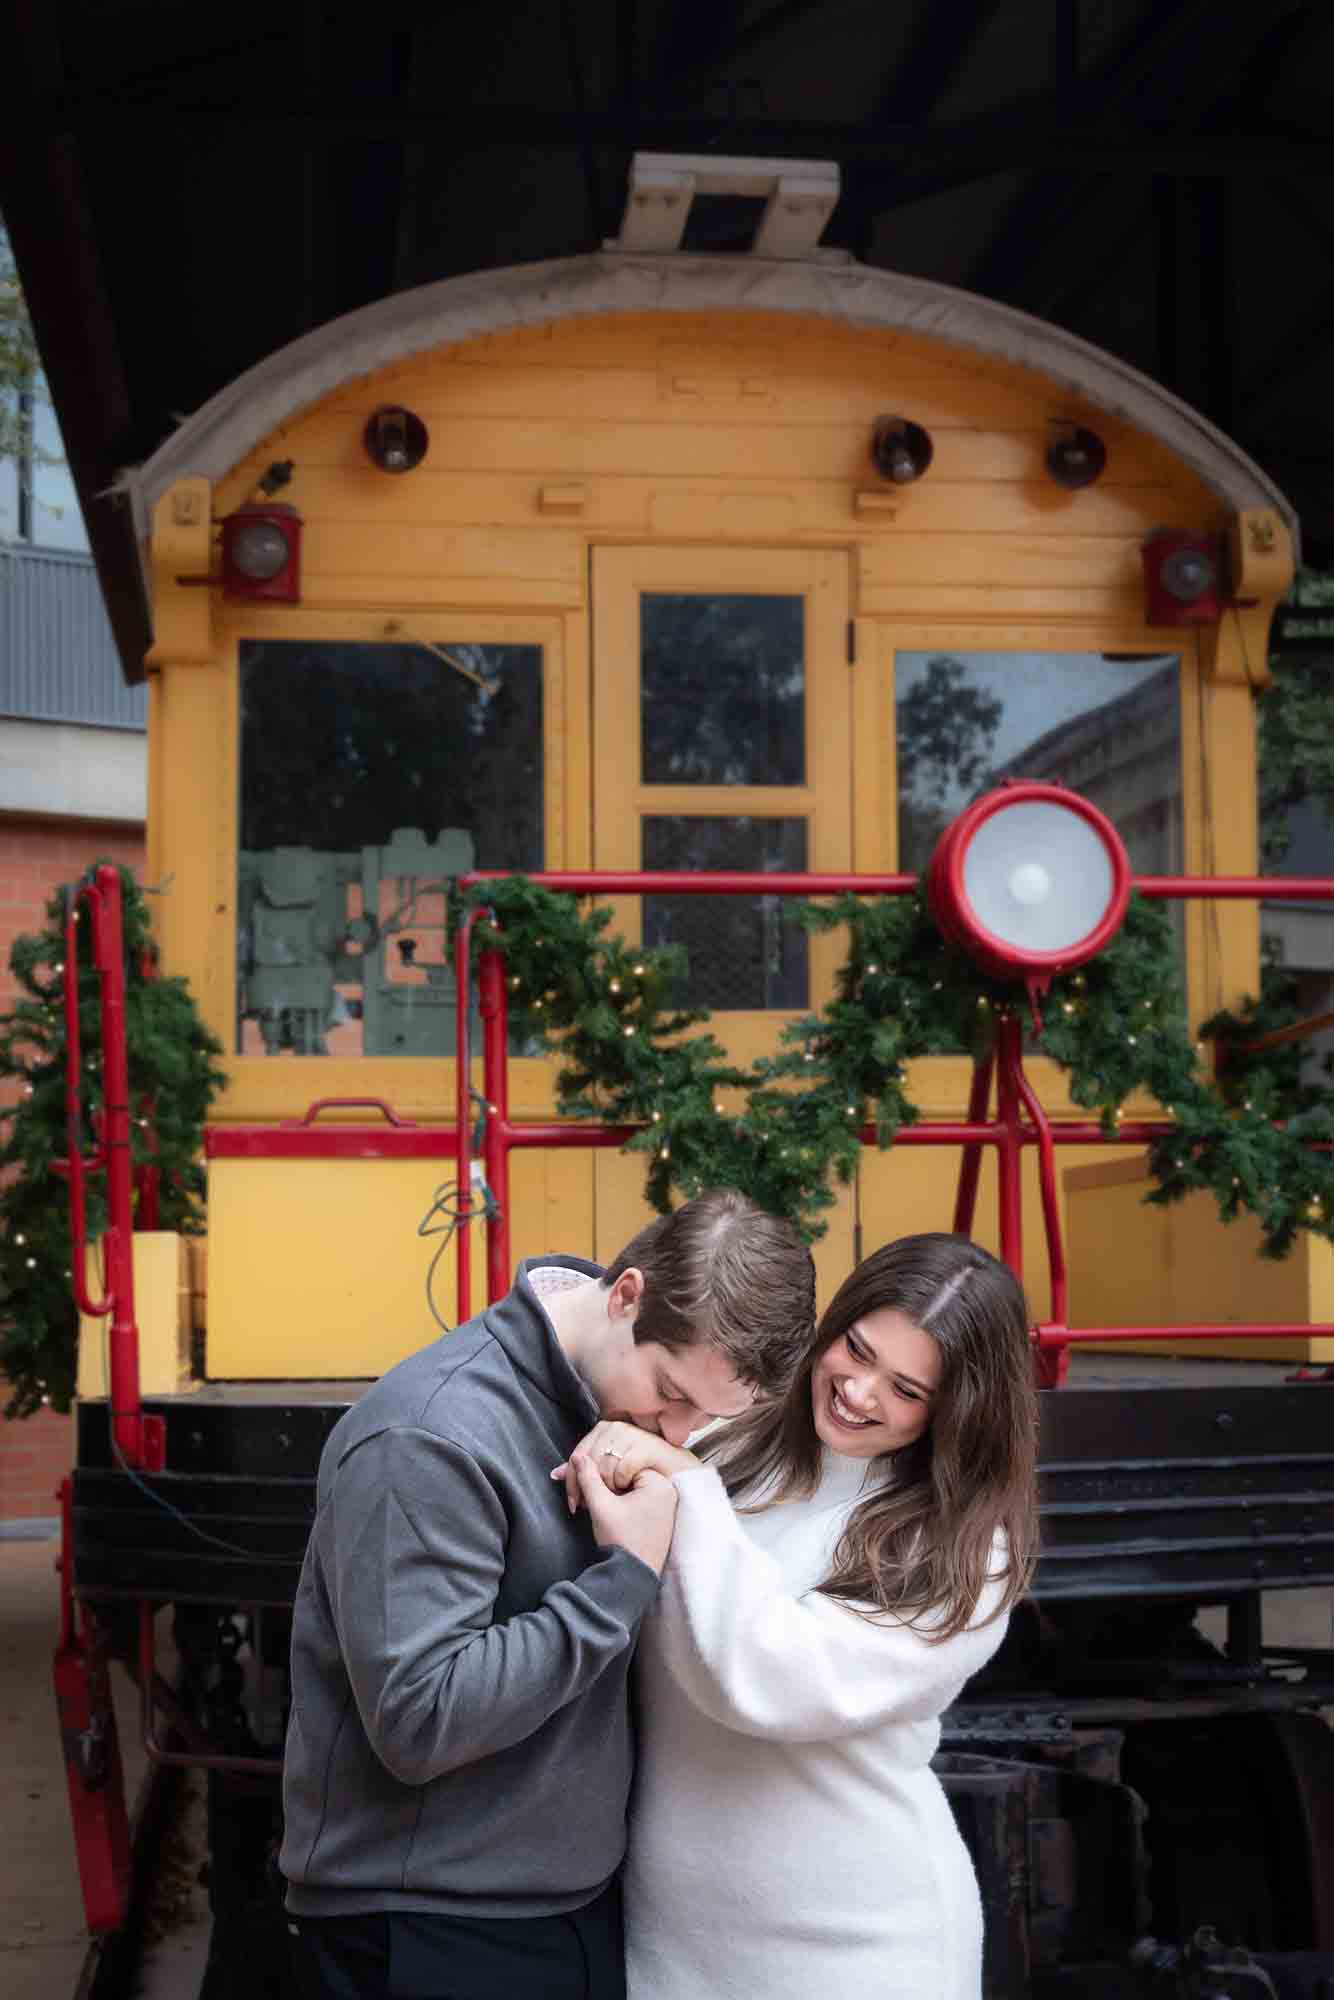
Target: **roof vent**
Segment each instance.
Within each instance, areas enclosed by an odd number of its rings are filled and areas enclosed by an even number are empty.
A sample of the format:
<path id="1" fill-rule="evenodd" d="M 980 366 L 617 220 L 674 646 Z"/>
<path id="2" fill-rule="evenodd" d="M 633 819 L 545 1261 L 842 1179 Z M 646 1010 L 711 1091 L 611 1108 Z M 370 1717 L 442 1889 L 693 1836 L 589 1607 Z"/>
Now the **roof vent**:
<path id="1" fill-rule="evenodd" d="M 635 154 L 631 164 L 627 199 L 620 234 L 605 247 L 622 253 L 661 255 L 681 250 L 691 207 L 697 197 L 742 197 L 765 202 L 749 252 L 761 258 L 798 259 L 811 257 L 840 195 L 840 167 L 833 161 L 767 160 L 711 155 Z"/>

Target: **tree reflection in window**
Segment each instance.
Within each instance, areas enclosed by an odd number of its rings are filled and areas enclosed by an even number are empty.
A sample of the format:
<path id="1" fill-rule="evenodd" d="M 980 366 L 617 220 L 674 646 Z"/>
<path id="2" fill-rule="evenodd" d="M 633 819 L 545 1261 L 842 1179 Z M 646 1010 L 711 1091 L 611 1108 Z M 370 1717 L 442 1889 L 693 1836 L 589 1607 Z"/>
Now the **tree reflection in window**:
<path id="1" fill-rule="evenodd" d="M 1064 784 L 1081 793 L 1106 814 L 1125 842 L 1132 867 L 1138 873 L 1178 873 L 1183 868 L 1183 838 L 1179 666 L 1176 656 L 1132 657 L 1097 654 L 935 654 L 903 652 L 897 656 L 895 689 L 899 800 L 899 867 L 921 873 L 941 833 L 971 800 L 1009 777 Z"/>
<path id="2" fill-rule="evenodd" d="M 646 784 L 801 785 L 805 776 L 804 601 L 801 596 L 645 593 L 640 602 L 642 781 Z"/>

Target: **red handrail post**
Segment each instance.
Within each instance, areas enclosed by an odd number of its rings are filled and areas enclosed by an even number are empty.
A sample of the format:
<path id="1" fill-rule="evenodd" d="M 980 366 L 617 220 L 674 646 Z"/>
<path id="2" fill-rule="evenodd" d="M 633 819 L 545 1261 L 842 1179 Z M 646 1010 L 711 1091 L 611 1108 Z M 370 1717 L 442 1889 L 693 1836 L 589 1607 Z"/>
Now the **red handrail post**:
<path id="1" fill-rule="evenodd" d="M 122 1462 L 130 1468 L 162 1469 L 164 1432 L 161 1420 L 144 1418 L 140 1399 L 138 1335 L 134 1297 L 133 1248 L 134 1213 L 128 1066 L 125 960 L 120 874 L 116 866 L 104 862 L 67 897 L 63 996 L 66 1031 L 66 1120 L 73 1290 L 79 1310 L 90 1317 L 109 1317 L 109 1399 L 112 1443 Z M 86 904 L 90 912 L 92 960 L 98 979 L 102 1050 L 103 1107 L 95 1145 L 89 1154 L 84 1151 L 82 1120 L 83 1077 L 79 1013 L 78 911 Z M 105 1169 L 107 1220 L 103 1237 L 105 1297 L 93 1300 L 87 1288 L 85 1174 Z"/>
<path id="2" fill-rule="evenodd" d="M 471 933 L 480 911 L 471 907 L 461 919 L 454 939 L 456 995 L 456 1110 L 457 1132 L 456 1324 L 463 1324 L 471 1315 L 471 1244 L 469 1231 L 472 1211 L 471 1188 L 471 1085 L 470 1014 L 471 992 L 470 961 Z"/>
<path id="3" fill-rule="evenodd" d="M 1001 1014 L 996 1023 L 997 1162 L 1000 1254 L 1019 1280 L 1023 1278 L 1022 1195 L 1021 1187 L 1023 1131 L 1019 1113 L 1020 1101 L 1017 1072 L 1021 1056 L 1022 1024 L 1016 1014 Z"/>
<path id="4" fill-rule="evenodd" d="M 504 1296 L 510 1287 L 509 1180 L 510 1125 L 508 1083 L 508 1017 L 503 955 L 493 946 L 481 953 L 479 968 L 480 1007 L 483 1029 L 483 1091 L 487 1108 L 483 1133 L 483 1160 L 486 1183 L 491 1197 L 487 1217 L 488 1301 L 494 1303 Z"/>
<path id="5" fill-rule="evenodd" d="M 953 1233 L 971 1236 L 974 1223 L 983 1143 L 971 1140 L 964 1147 L 960 1166 L 953 1223 Z M 968 1124 L 981 1123 L 986 1117 L 995 1063 L 995 1042 L 985 1055 L 975 1058 L 966 1117 Z"/>
<path id="6" fill-rule="evenodd" d="M 104 1241 L 107 1290 L 111 1308 L 109 1383 L 113 1436 L 118 1450 L 127 1464 L 138 1468 L 144 1464 L 139 1378 L 138 1332 L 134 1307 L 133 1242 L 133 1188 L 121 883 L 117 867 L 105 862 L 96 869 L 93 880 L 94 959 L 101 989 L 103 1093 L 103 1143 L 106 1161 L 108 1218 Z"/>
<path id="7" fill-rule="evenodd" d="M 86 1155 L 82 1108 L 82 1057 L 79 1000 L 78 919 L 86 890 L 66 891 L 62 998 L 66 1036 L 65 1067 L 66 1142 L 72 1264 L 72 1286 L 78 1311 L 89 1317 L 105 1316 L 110 1306 L 109 1297 L 95 1301 L 88 1290 L 85 1173 L 99 1168 L 103 1162 L 100 1144 Z"/>

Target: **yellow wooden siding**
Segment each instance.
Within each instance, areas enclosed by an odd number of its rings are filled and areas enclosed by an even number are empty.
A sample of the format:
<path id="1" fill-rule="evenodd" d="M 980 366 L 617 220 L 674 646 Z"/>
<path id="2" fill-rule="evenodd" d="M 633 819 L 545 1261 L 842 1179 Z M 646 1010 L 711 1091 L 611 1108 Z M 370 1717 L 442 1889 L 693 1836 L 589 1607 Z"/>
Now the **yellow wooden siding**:
<path id="1" fill-rule="evenodd" d="M 712 550 L 808 550 L 843 565 L 858 654 L 849 674 L 848 863 L 863 872 L 897 865 L 892 665 L 899 650 L 1173 651 L 1181 656 L 1186 868 L 1244 874 L 1255 866 L 1253 705 L 1245 628 L 1231 617 L 1201 646 L 1189 628 L 1145 628 L 1139 545 L 1159 525 L 1223 532 L 1221 503 L 1164 448 L 1033 373 L 929 340 L 775 314 L 613 315 L 488 336 L 348 382 L 264 440 L 213 492 L 214 521 L 247 499 L 273 459 L 295 461 L 287 499 L 303 518 L 303 604 L 255 611 L 173 583 L 169 561 L 155 565 L 162 635 L 153 708 L 151 843 L 167 969 L 188 974 L 210 1020 L 230 1041 L 235 979 L 235 654 L 239 636 L 381 638 L 390 619 L 410 638 L 541 638 L 560 665 L 560 694 L 547 704 L 548 863 L 581 868 L 602 854 L 599 783 L 592 681 L 590 573 L 596 550 L 688 546 L 693 575 L 705 575 Z M 563 1152 L 541 1169 L 515 1158 L 515 1245 L 614 1253 L 645 1216 L 639 1162 Z M 222 1119 L 293 1117 L 316 1095 L 382 1095 L 410 1116 L 449 1117 L 454 1096 L 450 1061 L 231 1059 Z M 817 1257 L 826 1298 L 854 1253 L 905 1229 L 949 1223 L 958 1153 L 907 1149 L 868 1161 Z M 316 1359 L 308 1336 L 259 1284 L 281 1268 L 280 1231 L 258 1265 L 231 1224 L 210 1261 L 210 1291 L 234 1313 L 209 1366 L 296 1373 Z M 1250 905 L 1194 906 L 1186 916 L 1191 998 L 1196 1019 L 1256 984 L 1258 925 Z M 369 411 L 389 401 L 410 406 L 430 427 L 430 455 L 414 474 L 388 478 L 369 465 L 360 440 Z M 873 421 L 890 413 L 924 424 L 936 448 L 928 476 L 908 489 L 878 483 L 867 458 Z M 1071 495 L 1044 477 L 1041 458 L 1055 422 L 1087 421 L 1108 444 L 1108 466 L 1096 486 Z M 925 1110 L 958 1114 L 967 1092 L 967 1065 L 945 1058 L 915 1067 L 911 1088 Z M 367 1273 L 391 1262 L 418 1191 L 380 1204 L 361 1232 Z M 1045 1265 L 1031 1161 L 1026 1164 L 1026 1254 L 1035 1310 L 1045 1312 Z M 513 1065 L 514 1109 L 537 1116 L 552 1111 L 550 1065 Z M 316 1203 L 288 1214 L 289 1246 L 326 1240 Z M 1039 1061 L 1033 1079 L 1057 1116 L 1071 1109 L 1060 1073 Z M 252 1163 L 235 1163 L 236 1214 L 264 1206 Z M 981 1239 L 994 1242 L 990 1164 L 977 1210 Z M 213 640 L 202 665 L 196 643 L 206 599 Z M 1061 1156 L 1063 1169 L 1106 1157 L 1097 1149 Z M 371 1314 L 375 1279 L 358 1276 L 360 1307 Z M 392 1340 L 410 1341 L 408 1290 Z M 186 499 L 169 517 L 180 536 L 191 530 Z M 383 1347 L 366 1349 L 364 1373 L 382 1366 Z"/>
<path id="2" fill-rule="evenodd" d="M 1334 1322 L 1334 1245 L 1304 1233 L 1286 1259 L 1263 1259 L 1259 1223 L 1248 1214 L 1224 1225 L 1212 1194 L 1201 1190 L 1168 1207 L 1144 1203 L 1151 1186 L 1142 1152 L 1116 1159 L 1073 1165 L 1064 1176 L 1071 1260 L 1071 1325 L 1086 1327 L 1144 1324 Z M 1221 1358 L 1334 1362 L 1334 1337 L 1220 1340 L 1115 1344 L 1122 1351 L 1216 1355 Z M 1110 1344 L 1089 1343 L 1094 1352 L 1114 1351 Z"/>
<path id="3" fill-rule="evenodd" d="M 417 1233 L 439 1186 L 451 1178 L 448 1162 L 412 1161 L 225 1159 L 210 1163 L 207 1335 L 207 1372 L 212 1379 L 336 1379 L 375 1377 L 440 1331 L 426 1298 L 427 1278 L 441 1238 Z M 563 1152 L 526 1151 L 512 1156 L 513 1253 L 516 1259 L 548 1252 L 586 1254 L 595 1226 L 587 1162 Z M 445 1326 L 457 1318 L 456 1257 L 452 1246 L 438 1259 L 430 1295 Z M 475 1229 L 471 1281 L 473 1311 L 486 1303 L 485 1250 Z"/>

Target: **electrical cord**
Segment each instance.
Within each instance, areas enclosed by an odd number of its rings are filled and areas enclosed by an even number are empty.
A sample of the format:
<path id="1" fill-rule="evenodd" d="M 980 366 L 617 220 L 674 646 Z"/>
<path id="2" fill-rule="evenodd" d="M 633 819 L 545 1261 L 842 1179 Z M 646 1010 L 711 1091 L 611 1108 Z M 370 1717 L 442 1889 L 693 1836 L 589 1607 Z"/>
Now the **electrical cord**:
<path id="1" fill-rule="evenodd" d="M 416 1231 L 419 1238 L 438 1236 L 441 1240 L 432 1257 L 425 1279 L 426 1302 L 433 1318 L 444 1333 L 454 1329 L 441 1315 L 434 1298 L 435 1275 L 441 1260 L 461 1225 L 481 1215 L 490 1220 L 498 1218 L 501 1210 L 486 1182 L 479 1177 L 477 1185 L 481 1198 L 480 1209 L 470 1201 L 465 1211 L 461 1187 L 454 1180 L 436 1187 L 431 1203 Z"/>

